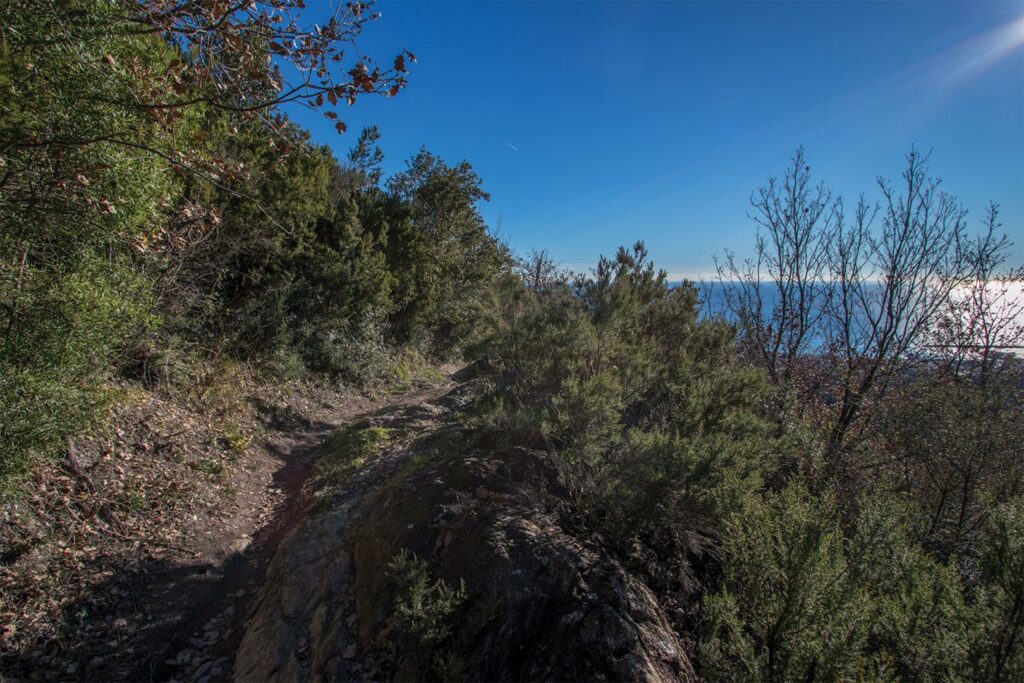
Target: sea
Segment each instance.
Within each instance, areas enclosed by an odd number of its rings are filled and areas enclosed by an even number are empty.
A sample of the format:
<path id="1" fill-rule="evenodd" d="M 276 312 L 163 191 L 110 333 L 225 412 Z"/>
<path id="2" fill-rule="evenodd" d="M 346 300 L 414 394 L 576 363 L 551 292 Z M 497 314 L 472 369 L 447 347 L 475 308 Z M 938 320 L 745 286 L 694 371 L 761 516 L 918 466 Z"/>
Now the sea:
<path id="1" fill-rule="evenodd" d="M 1024 280 L 999 283 L 989 283 L 986 287 L 989 300 L 993 302 L 993 312 L 997 315 L 1007 318 L 1011 325 L 1016 326 L 1018 330 L 1024 331 Z M 702 315 L 709 317 L 723 317 L 728 320 L 733 317 L 726 304 L 726 290 L 735 283 L 705 280 L 693 283 L 699 294 Z M 771 311 L 778 299 L 777 292 L 773 286 L 767 283 L 760 286 L 760 294 L 766 310 Z M 1024 334 L 1018 334 L 1014 344 L 1006 346 L 1003 350 L 1024 359 Z M 972 290 L 970 286 L 963 286 L 953 292 L 954 299 L 965 299 Z M 821 347 L 825 341 L 820 334 L 809 339 L 809 351 Z M 669 283 L 673 286 L 679 286 L 682 281 Z M 875 285 L 880 291 L 881 285 Z"/>

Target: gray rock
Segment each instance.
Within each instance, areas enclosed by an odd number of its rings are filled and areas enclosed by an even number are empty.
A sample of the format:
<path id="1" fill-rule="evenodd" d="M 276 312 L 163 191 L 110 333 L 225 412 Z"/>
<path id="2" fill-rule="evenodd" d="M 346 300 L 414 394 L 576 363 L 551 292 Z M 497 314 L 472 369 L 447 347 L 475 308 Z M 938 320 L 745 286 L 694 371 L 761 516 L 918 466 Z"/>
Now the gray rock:
<path id="1" fill-rule="evenodd" d="M 425 675 L 417 661 L 436 662 L 434 655 L 450 655 L 466 680 L 695 680 L 693 667 L 653 593 L 599 548 L 567 531 L 542 502 L 561 495 L 555 472 L 542 455 L 516 448 L 499 454 L 454 455 L 396 475 L 365 495 L 349 514 L 342 510 L 305 519 L 280 545 L 243 636 L 233 671 L 238 680 L 294 681 L 360 679 L 356 652 L 374 656 L 383 676 L 406 681 Z M 452 622 L 453 633 L 442 647 L 425 658 L 395 636 L 392 586 L 384 568 L 404 548 L 429 561 L 433 575 L 456 587 L 463 581 L 470 599 Z M 355 606 L 344 599 L 351 587 Z"/>

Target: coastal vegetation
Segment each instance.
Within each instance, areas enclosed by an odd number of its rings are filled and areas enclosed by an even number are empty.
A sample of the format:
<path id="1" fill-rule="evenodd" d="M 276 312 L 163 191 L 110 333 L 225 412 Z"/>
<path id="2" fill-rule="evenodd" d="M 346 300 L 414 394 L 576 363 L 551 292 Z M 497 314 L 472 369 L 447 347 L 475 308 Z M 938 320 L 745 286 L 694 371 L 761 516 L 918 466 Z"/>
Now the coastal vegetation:
<path id="1" fill-rule="evenodd" d="M 977 220 L 929 174 L 927 154 L 910 150 L 903 175 L 852 206 L 813 178 L 803 150 L 751 197 L 757 232 L 749 261 L 726 253 L 719 263 L 720 309 L 708 310 L 703 283 L 671 283 L 634 237 L 587 273 L 563 272 L 544 251 L 518 258 L 484 221 L 479 206 L 489 197 L 472 165 L 421 150 L 389 178 L 382 172 L 381 132 L 371 126 L 357 134 L 341 160 L 286 116 L 283 106 L 297 103 L 320 112 L 345 132 L 337 107 L 370 96 L 399 97 L 415 57 L 404 51 L 381 67 L 354 49 L 360 33 L 376 16 L 364 2 L 343 4 L 330 23 L 301 29 L 302 0 L 232 3 L 173 0 L 8 0 L 0 8 L 0 487 L 5 504 L 26 500 L 41 468 L 58 461 L 81 478 L 72 442 L 106 421 L 133 390 L 219 417 L 218 439 L 241 458 L 254 438 L 242 428 L 237 386 L 308 381 L 369 391 L 441 375 L 424 368 L 456 361 L 475 377 L 457 441 L 493 452 L 517 449 L 540 454 L 558 474 L 556 515 L 676 610 L 671 622 L 699 676 L 712 680 L 881 679 L 1020 680 L 1024 675 L 1024 365 L 1010 350 L 1024 345 L 1020 300 L 1011 293 L 1024 276 L 1012 263 L 995 204 Z M 441 655 L 455 668 L 453 614 L 473 599 L 463 585 L 432 576 L 429 560 L 402 549 L 385 570 L 398 585 L 397 626 L 423 678 Z M 327 439 L 348 457 L 322 466 L 335 487 L 393 440 L 390 429 L 368 422 Z M 9 574 L 29 548 L 18 546 L 0 552 Z M 4 631 L 4 657 L 16 656 L 14 629 Z M 195 464 L 195 472 L 213 477 L 222 470 Z"/>

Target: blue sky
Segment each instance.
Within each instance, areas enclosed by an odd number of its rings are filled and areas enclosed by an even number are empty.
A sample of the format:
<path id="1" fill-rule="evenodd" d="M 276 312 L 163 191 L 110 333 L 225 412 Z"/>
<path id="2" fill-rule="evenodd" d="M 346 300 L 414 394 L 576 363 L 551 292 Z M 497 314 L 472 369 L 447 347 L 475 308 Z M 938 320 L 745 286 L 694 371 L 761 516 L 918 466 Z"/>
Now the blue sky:
<path id="1" fill-rule="evenodd" d="M 293 115 L 342 157 L 364 124 L 380 127 L 387 172 L 395 171 L 422 145 L 452 162 L 467 158 L 477 169 L 493 199 L 483 207 L 486 218 L 519 251 L 544 248 L 568 267 L 583 268 L 622 244 L 644 239 L 657 263 L 676 276 L 710 272 L 713 254 L 728 248 L 742 255 L 750 252 L 755 228 L 747 217 L 750 193 L 770 175 L 781 173 L 794 149 L 803 145 L 815 175 L 851 199 L 863 191 L 873 196 L 876 175 L 896 178 L 910 144 L 933 152 L 931 168 L 978 219 L 990 199 L 1001 204 L 1004 229 L 1016 243 L 1014 261 L 1024 264 L 1024 3 L 953 2 L 483 3 L 379 2 L 382 17 L 364 33 L 359 49 L 383 60 L 405 47 L 417 54 L 407 89 L 394 99 L 364 99 L 343 112 L 351 132 L 339 137 L 320 115 L 294 110 Z"/>

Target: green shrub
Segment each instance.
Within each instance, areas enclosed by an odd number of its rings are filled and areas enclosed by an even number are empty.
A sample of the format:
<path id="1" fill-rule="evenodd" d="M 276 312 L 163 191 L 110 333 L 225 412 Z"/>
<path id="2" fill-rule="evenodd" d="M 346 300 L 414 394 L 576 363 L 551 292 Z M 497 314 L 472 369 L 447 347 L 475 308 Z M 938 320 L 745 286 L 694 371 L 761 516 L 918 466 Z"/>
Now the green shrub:
<path id="1" fill-rule="evenodd" d="M 840 524 L 841 511 L 832 497 L 811 494 L 799 481 L 792 481 L 783 491 L 754 498 L 728 521 L 723 531 L 722 586 L 704 600 L 705 629 L 701 647 L 702 662 L 710 678 L 780 680 L 815 678 L 834 679 L 956 678 L 966 673 L 965 597 L 955 568 L 933 560 L 913 541 L 911 509 L 890 494 L 880 493 L 861 499 L 855 528 L 847 534 Z"/>
<path id="2" fill-rule="evenodd" d="M 860 452 L 885 464 L 885 474 L 896 479 L 918 507 L 921 520 L 920 541 L 942 558 L 974 553 L 989 515 L 1000 505 L 1024 494 L 1024 460 L 1020 457 L 1024 434 L 1024 403 L 1021 399 L 1022 374 L 1013 363 L 1006 363 L 1003 372 L 990 376 L 985 383 L 925 375 L 897 389 L 881 411 L 873 430 L 861 441 Z"/>
<path id="3" fill-rule="evenodd" d="M 481 316 L 490 291 L 499 284 L 500 275 L 511 271 L 513 261 L 509 252 L 490 234 L 476 204 L 489 198 L 482 188 L 482 180 L 466 161 L 451 166 L 424 149 L 407 162 L 407 169 L 393 176 L 387 183 L 389 204 L 387 252 L 389 266 L 394 277 L 394 310 L 390 319 L 399 342 L 423 346 L 442 355 L 453 355 L 478 334 L 488 316 Z"/>
<path id="4" fill-rule="evenodd" d="M 105 402 L 104 383 L 125 343 L 152 323 L 150 282 L 138 272 L 134 256 L 159 224 L 166 205 L 180 186 L 162 159 L 105 139 L 115 135 L 158 147 L 167 141 L 153 120 L 140 111 L 129 111 L 117 104 L 125 97 L 133 97 L 146 85 L 136 71 L 106 64 L 138 64 L 141 69 L 164 69 L 173 53 L 159 37 L 96 30 L 118 12 L 113 4 L 97 2 L 80 2 L 80 17 L 67 23 L 39 4 L 15 0 L 0 7 L 0 22 L 5 28 L 0 43 L 0 136 L 5 141 L 0 162 L 5 179 L 0 192 L 0 479 L 6 479 L 30 465 L 37 456 L 54 453 L 66 437 L 94 422 Z M 55 136 L 68 140 L 98 140 L 93 144 L 20 145 L 21 141 Z"/>
<path id="5" fill-rule="evenodd" d="M 53 273 L 34 268 L 18 276 L 16 300 L 4 334 L 0 339 L 0 480 L 19 474 L 37 458 L 61 450 L 66 437 L 88 426 L 101 414 L 110 392 L 104 387 L 116 355 L 126 342 L 149 322 L 147 283 L 120 263 L 102 263 L 88 256 L 70 273 Z"/>
<path id="6" fill-rule="evenodd" d="M 756 477 L 758 456 L 765 452 L 763 427 L 750 410 L 763 386 L 756 373 L 738 367 L 731 358 L 731 329 L 721 323 L 698 320 L 696 294 L 690 285 L 671 289 L 648 261 L 642 243 L 629 250 L 621 249 L 614 260 L 602 259 L 591 278 L 578 278 L 572 287 L 555 282 L 525 299 L 517 316 L 488 346 L 484 362 L 494 386 L 479 407 L 484 420 L 500 439 L 553 452 L 562 466 L 564 479 L 585 517 L 618 540 L 665 531 L 686 537 L 692 548 L 703 547 L 712 535 L 720 504 Z"/>
<path id="7" fill-rule="evenodd" d="M 327 437 L 319 447 L 322 453 L 317 463 L 317 474 L 319 479 L 329 485 L 336 485 L 341 482 L 344 474 L 363 465 L 367 458 L 385 447 L 393 441 L 397 435 L 394 429 L 370 425 L 365 423 L 358 423 L 350 426 L 339 428 Z"/>
<path id="8" fill-rule="evenodd" d="M 413 650 L 412 658 L 419 677 L 424 675 L 425 664 L 433 659 L 436 666 L 442 673 L 450 675 L 458 668 L 458 660 L 451 651 L 443 652 L 438 648 L 451 637 L 455 613 L 469 600 L 463 581 L 456 590 L 442 580 L 431 581 L 428 564 L 414 553 L 404 550 L 392 559 L 387 568 L 388 576 L 394 587 L 395 593 L 393 613 L 401 640 Z"/>
<path id="9" fill-rule="evenodd" d="M 966 673 L 979 680 L 1020 680 L 1024 674 L 1024 500 L 1018 498 L 996 508 L 987 524 L 982 537 L 977 565 L 967 573 L 973 585 L 973 594 L 964 618 L 969 630 L 967 639 L 968 655 Z"/>
<path id="10" fill-rule="evenodd" d="M 702 640 L 702 662 L 712 677 L 771 680 L 824 676 L 831 672 L 836 679 L 848 676 L 855 670 L 848 643 L 860 639 L 855 611 L 859 596 L 848 594 L 843 579 L 845 567 L 841 533 L 836 521 L 833 502 L 815 498 L 794 483 L 781 493 L 770 496 L 763 502 L 753 500 L 743 514 L 729 520 L 723 530 L 723 590 L 704 599 L 704 612 L 709 626 Z"/>
<path id="11" fill-rule="evenodd" d="M 308 366 L 313 369 L 333 375 L 344 381 L 360 386 L 364 386 L 385 375 L 392 352 L 385 339 L 385 321 L 381 311 L 364 311 L 358 318 L 346 321 L 323 320 L 307 323 L 300 331 L 300 348 Z"/>

